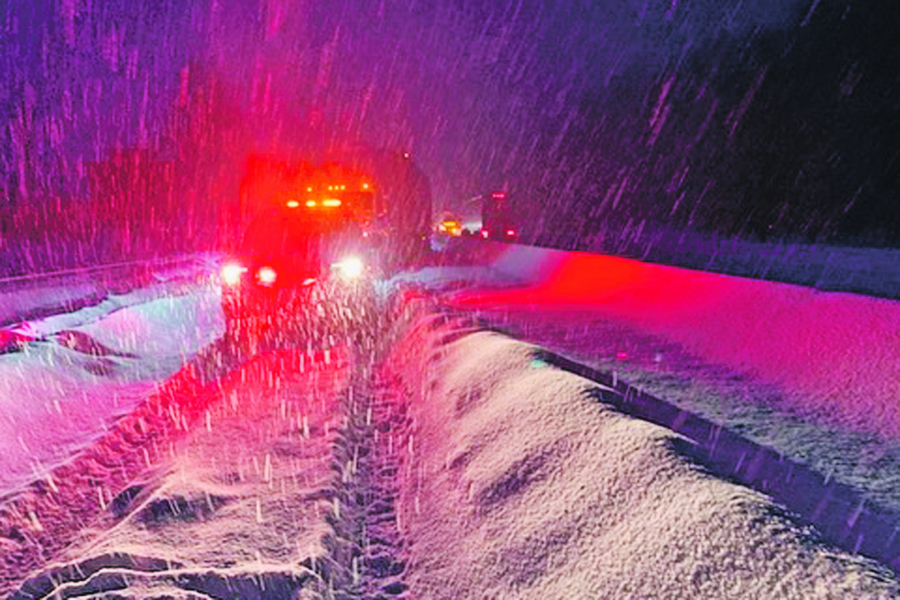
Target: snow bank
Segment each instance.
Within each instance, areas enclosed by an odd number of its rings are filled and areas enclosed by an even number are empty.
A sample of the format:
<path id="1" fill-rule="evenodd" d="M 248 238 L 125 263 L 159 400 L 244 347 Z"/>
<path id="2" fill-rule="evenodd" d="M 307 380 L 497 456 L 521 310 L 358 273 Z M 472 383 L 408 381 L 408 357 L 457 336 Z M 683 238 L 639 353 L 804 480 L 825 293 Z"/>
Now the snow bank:
<path id="1" fill-rule="evenodd" d="M 151 298 L 162 291 L 138 291 L 108 299 L 100 305 L 30 323 L 28 330 L 36 340 L 21 345 L 23 351 L 0 355 L 0 496 L 35 478 L 39 477 L 100 436 L 117 417 L 130 411 L 155 392 L 161 384 L 178 371 L 196 353 L 222 335 L 224 324 L 217 290 L 210 286 L 197 285 L 179 290 L 180 294 Z"/>
<path id="2" fill-rule="evenodd" d="M 706 361 L 749 374 L 761 382 L 778 386 L 799 412 L 826 417 L 846 427 L 887 436 L 900 436 L 900 307 L 900 302 L 845 293 L 828 293 L 792 285 L 734 277 L 651 264 L 615 257 L 500 244 L 480 250 L 498 271 L 527 280 L 531 286 L 518 290 L 466 293 L 458 301 L 467 307 L 537 307 L 543 310 L 589 309 L 646 333 L 681 345 L 686 351 Z"/>
<path id="3" fill-rule="evenodd" d="M 418 323 L 394 351 L 390 364 L 407 395 L 411 425 L 396 444 L 404 450 L 397 521 L 407 541 L 407 580 L 415 596 L 432 598 L 521 598 L 624 597 L 694 598 L 849 597 L 888 598 L 900 592 L 896 582 L 874 564 L 825 547 L 764 496 L 704 472 L 683 455 L 681 438 L 671 431 L 625 415 L 601 401 L 612 390 L 547 365 L 533 347 L 490 332 L 474 332 L 473 324 L 435 315 Z"/>

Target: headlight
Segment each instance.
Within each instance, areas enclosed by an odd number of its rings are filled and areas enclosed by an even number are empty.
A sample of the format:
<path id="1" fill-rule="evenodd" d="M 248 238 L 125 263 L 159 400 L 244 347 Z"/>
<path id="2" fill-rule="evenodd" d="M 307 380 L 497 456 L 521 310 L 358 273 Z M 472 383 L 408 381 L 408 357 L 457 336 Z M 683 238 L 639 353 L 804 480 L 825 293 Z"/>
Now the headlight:
<path id="1" fill-rule="evenodd" d="M 259 269 L 257 273 L 257 277 L 261 285 L 270 286 L 274 284 L 277 278 L 277 274 L 275 270 L 268 266 L 264 266 Z"/>
<path id="2" fill-rule="evenodd" d="M 221 270 L 221 276 L 222 280 L 226 285 L 233 286 L 239 285 L 243 275 L 248 269 L 237 263 L 232 262 L 224 265 Z"/>
<path id="3" fill-rule="evenodd" d="M 347 279 L 357 279 L 362 276 L 364 269 L 364 265 L 360 257 L 352 256 L 332 265 L 334 269 L 336 269 L 341 276 Z"/>

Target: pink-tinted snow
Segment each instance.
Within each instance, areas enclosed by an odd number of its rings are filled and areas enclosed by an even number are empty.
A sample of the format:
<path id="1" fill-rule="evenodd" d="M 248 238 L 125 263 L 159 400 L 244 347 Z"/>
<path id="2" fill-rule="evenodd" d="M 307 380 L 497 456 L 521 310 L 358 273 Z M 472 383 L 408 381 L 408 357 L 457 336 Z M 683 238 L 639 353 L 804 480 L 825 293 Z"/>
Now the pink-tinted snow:
<path id="1" fill-rule="evenodd" d="M 394 433 L 396 445 L 403 450 L 398 522 L 409 543 L 406 552 L 409 588 L 419 597 L 436 598 L 694 598 L 893 597 L 897 585 L 873 564 L 818 544 L 765 497 L 698 470 L 677 451 L 673 432 L 629 416 L 593 399 L 600 386 L 535 360 L 535 348 L 493 333 L 475 332 L 467 321 L 433 317 L 420 321 L 396 347 L 388 363 L 407 396 L 412 424 L 406 431 Z"/>
<path id="2" fill-rule="evenodd" d="M 551 311 L 589 309 L 675 343 L 704 360 L 748 373 L 761 381 L 779 386 L 798 411 L 826 415 L 847 427 L 891 437 L 900 436 L 900 310 L 900 302 L 844 293 L 829 293 L 803 287 L 655 265 L 617 257 L 512 246 L 484 250 L 497 270 L 530 282 L 526 288 L 462 293 L 456 300 L 461 306 L 524 306 Z"/>

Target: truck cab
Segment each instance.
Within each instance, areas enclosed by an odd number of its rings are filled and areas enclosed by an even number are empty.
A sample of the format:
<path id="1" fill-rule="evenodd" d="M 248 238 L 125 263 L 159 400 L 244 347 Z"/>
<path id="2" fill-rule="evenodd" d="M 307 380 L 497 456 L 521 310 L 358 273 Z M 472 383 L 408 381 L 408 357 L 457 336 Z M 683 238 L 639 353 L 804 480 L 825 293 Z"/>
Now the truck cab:
<path id="1" fill-rule="evenodd" d="M 333 310 L 355 288 L 363 285 L 378 257 L 372 251 L 374 238 L 370 233 L 375 219 L 375 193 L 373 181 L 363 174 L 332 164 L 317 167 L 304 163 L 251 160 L 241 191 L 240 214 L 220 271 L 223 308 L 226 320 L 226 337 L 236 342 L 243 352 L 255 353 L 262 342 L 271 343 L 276 336 L 286 337 Z"/>
<path id="2" fill-rule="evenodd" d="M 513 242 L 518 239 L 519 233 L 511 215 L 509 196 L 506 191 L 492 191 L 482 196 L 482 227 L 480 234 L 483 239 L 495 241 Z"/>

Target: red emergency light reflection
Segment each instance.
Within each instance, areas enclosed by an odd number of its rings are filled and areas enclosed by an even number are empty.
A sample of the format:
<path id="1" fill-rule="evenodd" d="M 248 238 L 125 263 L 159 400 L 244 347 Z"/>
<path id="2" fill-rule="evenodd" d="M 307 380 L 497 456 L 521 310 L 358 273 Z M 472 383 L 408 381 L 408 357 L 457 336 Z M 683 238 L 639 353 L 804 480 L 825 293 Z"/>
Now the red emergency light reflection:
<path id="1" fill-rule="evenodd" d="M 468 306 L 533 308 L 542 312 L 579 308 L 614 319 L 641 331 L 680 344 L 686 351 L 713 364 L 724 365 L 738 372 L 751 373 L 757 380 L 784 389 L 785 401 L 794 403 L 799 410 L 831 415 L 849 428 L 900 438 L 900 404 L 885 400 L 900 394 L 900 357 L 895 336 L 889 340 L 885 333 L 900 330 L 900 303 L 843 293 L 823 293 L 810 288 L 645 263 L 611 256 L 538 250 L 498 245 L 485 245 L 483 258 L 515 270 L 528 271 L 534 285 L 512 290 L 484 290 L 458 296 L 458 302 Z"/>

